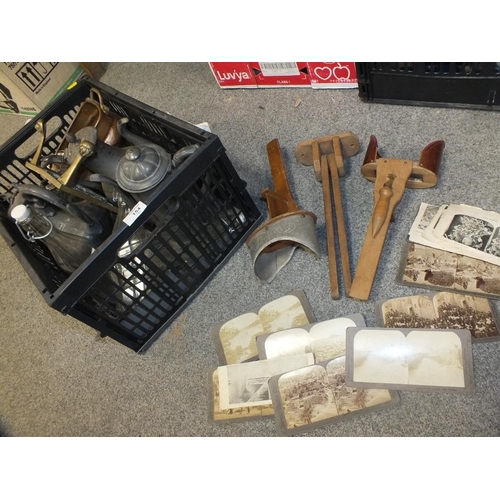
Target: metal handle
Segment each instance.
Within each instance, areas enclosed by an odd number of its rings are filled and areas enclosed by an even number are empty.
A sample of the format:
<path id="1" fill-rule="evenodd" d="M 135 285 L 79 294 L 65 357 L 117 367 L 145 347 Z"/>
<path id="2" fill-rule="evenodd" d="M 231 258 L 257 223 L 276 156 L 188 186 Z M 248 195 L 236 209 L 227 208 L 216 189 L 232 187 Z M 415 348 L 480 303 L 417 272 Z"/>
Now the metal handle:
<path id="1" fill-rule="evenodd" d="M 15 223 L 24 239 L 28 241 L 33 242 L 37 240 L 43 239 L 49 236 L 51 233 L 53 229 L 53 225 L 51 221 L 46 217 L 44 215 L 40 214 L 46 221 L 49 225 L 50 227 L 48 231 L 45 235 L 39 236 L 35 236 L 29 231 L 26 232 L 26 235 L 20 226 L 16 220 Z"/>

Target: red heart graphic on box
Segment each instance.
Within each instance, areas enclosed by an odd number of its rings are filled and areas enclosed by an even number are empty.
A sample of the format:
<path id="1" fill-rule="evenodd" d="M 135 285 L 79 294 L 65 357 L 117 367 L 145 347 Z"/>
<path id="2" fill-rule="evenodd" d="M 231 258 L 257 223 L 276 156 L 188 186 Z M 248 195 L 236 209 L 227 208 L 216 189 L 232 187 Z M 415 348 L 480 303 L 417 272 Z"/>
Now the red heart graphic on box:
<path id="1" fill-rule="evenodd" d="M 340 80 L 345 80 L 350 78 L 350 71 L 349 67 L 340 65 L 339 65 L 335 67 L 334 67 L 332 71 L 333 76 L 337 79 Z"/>
<path id="2" fill-rule="evenodd" d="M 328 67 L 318 67 L 314 69 L 314 72 L 317 77 L 322 80 L 327 80 L 331 78 L 332 74 L 332 70 Z"/>

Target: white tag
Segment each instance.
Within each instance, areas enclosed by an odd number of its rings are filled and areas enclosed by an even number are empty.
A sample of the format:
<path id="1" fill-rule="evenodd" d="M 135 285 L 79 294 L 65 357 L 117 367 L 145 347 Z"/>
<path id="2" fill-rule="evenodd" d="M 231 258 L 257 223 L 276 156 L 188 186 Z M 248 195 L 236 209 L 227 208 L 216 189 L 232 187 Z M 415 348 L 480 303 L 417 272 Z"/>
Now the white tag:
<path id="1" fill-rule="evenodd" d="M 129 226 L 131 226 L 135 221 L 143 212 L 146 209 L 147 205 L 140 201 L 139 201 L 129 213 L 123 220 L 123 222 Z"/>
<path id="2" fill-rule="evenodd" d="M 208 132 L 211 132 L 210 126 L 209 126 L 208 122 L 201 122 L 203 123 L 196 124 L 196 126 Z"/>
<path id="3" fill-rule="evenodd" d="M 296 76 L 300 74 L 297 64 L 294 62 L 261 62 L 259 63 L 262 73 L 265 77 L 270 76 Z"/>

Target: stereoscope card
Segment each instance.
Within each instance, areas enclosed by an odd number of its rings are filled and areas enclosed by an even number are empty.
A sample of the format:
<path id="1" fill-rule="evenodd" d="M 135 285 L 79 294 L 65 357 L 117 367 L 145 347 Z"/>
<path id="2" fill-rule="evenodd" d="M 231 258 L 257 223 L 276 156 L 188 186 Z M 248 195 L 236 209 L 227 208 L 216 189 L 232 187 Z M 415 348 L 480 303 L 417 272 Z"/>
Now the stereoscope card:
<path id="1" fill-rule="evenodd" d="M 422 237 L 423 232 L 435 218 L 440 210 L 441 206 L 432 205 L 425 203 L 421 203 L 416 217 L 410 229 L 409 234 L 409 240 L 412 242 L 429 245 L 429 242 Z"/>
<path id="2" fill-rule="evenodd" d="M 472 342 L 500 341 L 497 315 L 488 299 L 449 292 L 439 292 L 431 294 L 407 296 L 380 301 L 375 304 L 375 311 L 378 325 L 387 328 L 422 328 L 445 329 L 465 329 L 471 332 Z"/>
<path id="3" fill-rule="evenodd" d="M 317 363 L 345 354 L 346 328 L 357 326 L 365 326 L 364 317 L 360 314 L 354 314 L 308 325 L 298 328 L 293 328 L 274 333 L 257 336 L 257 348 L 260 359 L 267 359 L 304 353 L 313 353 Z"/>
<path id="4" fill-rule="evenodd" d="M 500 296 L 500 267 L 481 260 L 434 248 L 406 241 L 403 247 L 402 256 L 396 282 L 403 285 L 438 290 L 448 290 L 467 295 L 473 295 L 498 300 Z"/>
<path id="5" fill-rule="evenodd" d="M 268 387 L 268 381 L 272 376 L 287 372 L 300 367 L 314 364 L 314 357 L 311 353 L 268 360 L 261 360 L 221 366 L 211 371 L 209 379 L 210 407 L 210 416 L 213 421 L 222 421 L 248 419 L 273 415 L 274 413 Z"/>
<path id="6" fill-rule="evenodd" d="M 500 214 L 465 205 L 449 205 L 442 208 L 422 233 L 422 237 L 430 242 L 431 246 L 488 262 L 500 266 Z"/>
<path id="7" fill-rule="evenodd" d="M 220 423 L 245 420 L 250 420 L 265 417 L 270 417 L 274 415 L 274 410 L 272 402 L 266 402 L 258 406 L 254 406 L 242 407 L 234 409 L 221 409 L 220 404 L 220 392 L 219 373 L 217 369 L 210 369 L 208 376 L 209 420 L 215 423 Z"/>
<path id="8" fill-rule="evenodd" d="M 258 335 L 274 332 L 293 327 L 298 327 L 315 322 L 315 316 L 303 291 L 297 290 L 250 311 L 213 327 L 211 332 L 217 351 L 218 358 L 221 365 L 240 363 L 246 361 L 259 359 L 255 340 Z"/>
<path id="9" fill-rule="evenodd" d="M 399 404 L 400 398 L 397 391 L 382 389 L 371 389 L 347 387 L 345 383 L 345 355 L 310 366 L 297 369 L 284 374 L 272 377 L 269 381 L 269 387 L 275 412 L 275 417 L 278 433 L 283 436 L 288 436 L 357 416 L 366 413 L 384 409 Z"/>
<path id="10" fill-rule="evenodd" d="M 467 330 L 356 328 L 347 328 L 346 385 L 353 387 L 381 388 L 410 391 L 433 392 L 453 392 L 469 394 L 474 392 L 471 340 L 471 333 Z"/>

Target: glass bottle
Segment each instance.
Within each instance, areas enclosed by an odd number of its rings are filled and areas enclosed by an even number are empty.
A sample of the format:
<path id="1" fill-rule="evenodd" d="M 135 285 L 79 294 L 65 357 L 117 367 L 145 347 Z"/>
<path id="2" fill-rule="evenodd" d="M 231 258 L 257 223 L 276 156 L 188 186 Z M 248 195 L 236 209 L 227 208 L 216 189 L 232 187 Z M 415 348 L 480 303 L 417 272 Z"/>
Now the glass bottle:
<path id="1" fill-rule="evenodd" d="M 39 241 L 47 247 L 59 267 L 68 273 L 72 273 L 88 258 L 95 249 L 94 244 L 85 227 L 85 223 L 76 217 L 66 212 L 60 211 L 53 217 L 47 217 L 23 204 L 14 206 L 10 214 L 26 240 L 33 242 Z"/>

